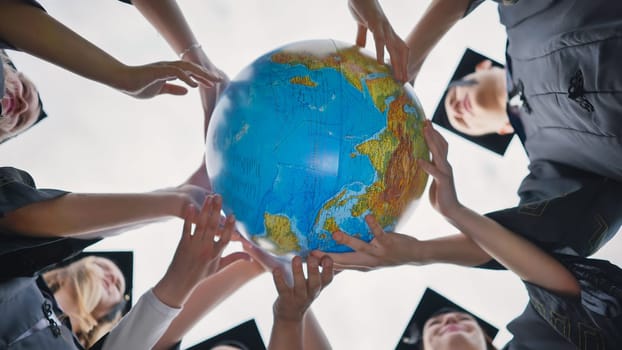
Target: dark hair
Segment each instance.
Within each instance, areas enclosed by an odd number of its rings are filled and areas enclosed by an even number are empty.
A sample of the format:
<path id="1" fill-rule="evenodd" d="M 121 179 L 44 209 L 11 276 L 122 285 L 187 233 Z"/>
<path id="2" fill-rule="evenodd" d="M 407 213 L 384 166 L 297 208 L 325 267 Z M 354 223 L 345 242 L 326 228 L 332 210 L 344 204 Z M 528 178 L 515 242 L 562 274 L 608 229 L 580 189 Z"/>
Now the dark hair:
<path id="1" fill-rule="evenodd" d="M 213 348 L 217 346 L 231 346 L 239 348 L 241 350 L 251 350 L 246 345 L 238 341 L 234 340 L 226 340 L 219 342 L 212 347 Z"/>

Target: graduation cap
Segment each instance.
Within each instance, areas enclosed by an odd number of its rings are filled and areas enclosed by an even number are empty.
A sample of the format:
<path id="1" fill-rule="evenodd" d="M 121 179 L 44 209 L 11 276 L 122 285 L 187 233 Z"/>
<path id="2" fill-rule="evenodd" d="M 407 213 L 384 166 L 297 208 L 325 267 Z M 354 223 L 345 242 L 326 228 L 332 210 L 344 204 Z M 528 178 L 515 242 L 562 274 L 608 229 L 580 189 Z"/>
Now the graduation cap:
<path id="1" fill-rule="evenodd" d="M 480 146 L 500 155 L 504 154 L 514 134 L 501 135 L 497 134 L 490 134 L 479 136 L 468 135 L 457 130 L 449 122 L 444 102 L 449 88 L 453 86 L 467 85 L 473 82 L 461 80 L 468 74 L 474 73 L 476 65 L 482 61 L 486 60 L 490 60 L 493 66 L 504 68 L 502 64 L 470 49 L 467 48 L 458 65 L 449 83 L 447 88 L 441 98 L 433 115 L 432 122 Z"/>
<path id="2" fill-rule="evenodd" d="M 256 323 L 254 319 L 251 319 L 236 326 L 224 332 L 189 348 L 186 350 L 210 350 L 217 346 L 229 346 L 243 350 L 255 350 L 266 349 L 265 345 L 260 334 Z"/>
<path id="3" fill-rule="evenodd" d="M 6 63 L 16 71 L 18 70 L 12 61 L 6 53 L 5 50 L 0 49 L 0 60 L 5 63 Z M 41 99 L 39 94 L 37 90 L 38 103 L 40 108 L 39 116 L 33 125 L 39 122 L 47 117 L 47 113 L 44 111 Z M 3 67 L 0 67 L 0 99 L 4 95 L 5 89 L 5 80 L 4 71 Z M 0 116 L 2 112 L 1 104 L 0 107 Z"/>
<path id="4" fill-rule="evenodd" d="M 133 272 L 133 251 L 93 251 L 89 252 L 82 252 L 66 261 L 66 265 L 89 256 L 95 256 L 109 259 L 117 265 L 121 271 L 125 279 L 125 285 L 124 300 L 112 309 L 109 315 L 112 317 L 120 310 L 124 316 L 129 311 L 132 305 Z"/>
<path id="5" fill-rule="evenodd" d="M 498 332 L 498 329 L 460 306 L 456 304 L 430 288 L 427 287 L 413 315 L 400 339 L 398 344 L 395 349 L 398 350 L 408 350 L 412 349 L 421 350 L 423 341 L 423 328 L 427 320 L 434 316 L 450 312 L 461 312 L 466 313 L 474 317 L 484 332 L 492 341 Z"/>

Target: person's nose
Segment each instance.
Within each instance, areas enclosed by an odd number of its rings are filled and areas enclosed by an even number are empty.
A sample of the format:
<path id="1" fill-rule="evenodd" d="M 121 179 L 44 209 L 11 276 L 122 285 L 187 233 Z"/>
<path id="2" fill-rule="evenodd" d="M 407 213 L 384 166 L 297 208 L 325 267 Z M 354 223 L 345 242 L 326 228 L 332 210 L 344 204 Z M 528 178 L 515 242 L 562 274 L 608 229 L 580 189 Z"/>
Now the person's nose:
<path id="1" fill-rule="evenodd" d="M 29 107 L 28 101 L 25 99 L 23 95 L 19 95 L 16 100 L 17 104 L 17 105 L 15 110 L 16 114 L 21 114 L 25 112 Z"/>
<path id="2" fill-rule="evenodd" d="M 458 99 L 455 99 L 452 103 L 452 108 L 458 117 L 462 117 L 463 113 L 463 108 L 462 101 Z"/>
<path id="3" fill-rule="evenodd" d="M 454 323 L 458 323 L 458 319 L 456 315 L 452 313 L 449 313 L 445 315 L 443 322 L 445 325 Z"/>

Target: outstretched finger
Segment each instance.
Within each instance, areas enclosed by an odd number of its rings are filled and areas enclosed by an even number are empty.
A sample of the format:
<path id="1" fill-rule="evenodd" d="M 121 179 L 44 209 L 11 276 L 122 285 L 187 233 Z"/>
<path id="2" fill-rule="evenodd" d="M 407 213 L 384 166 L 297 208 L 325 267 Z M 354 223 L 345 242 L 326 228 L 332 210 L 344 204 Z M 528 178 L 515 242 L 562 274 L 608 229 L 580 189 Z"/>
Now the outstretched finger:
<path id="1" fill-rule="evenodd" d="M 223 80 L 222 75 L 218 72 L 214 72 L 210 71 L 199 65 L 192 62 L 184 61 L 177 61 L 182 69 L 188 74 L 194 78 L 198 81 L 204 84 L 209 86 L 213 86 L 214 84 Z"/>
<path id="2" fill-rule="evenodd" d="M 306 283 L 302 263 L 302 258 L 299 256 L 297 256 L 292 259 L 292 268 L 294 280 L 294 294 L 301 296 L 306 296 Z"/>
<path id="3" fill-rule="evenodd" d="M 210 238 L 212 238 L 218 228 L 220 223 L 222 202 L 222 198 L 218 195 L 214 195 L 212 198 L 211 206 L 207 215 L 206 227 L 209 232 Z"/>
<path id="4" fill-rule="evenodd" d="M 169 77 L 172 76 L 176 78 L 181 80 L 189 86 L 192 87 L 197 87 L 198 83 L 193 80 L 188 73 L 177 64 L 174 61 L 171 65 L 171 63 L 162 65 L 161 68 L 163 71 L 163 76 Z M 165 79 L 170 81 L 170 78 Z"/>
<path id="5" fill-rule="evenodd" d="M 427 173 L 435 179 L 439 181 L 442 176 L 444 176 L 443 172 L 436 166 L 432 163 L 423 159 L 418 159 L 418 165 Z"/>
<path id="6" fill-rule="evenodd" d="M 161 94 L 167 94 L 179 96 L 187 94 L 188 90 L 184 87 L 179 85 L 168 83 L 164 83 L 161 87 L 158 92 L 159 96 Z"/>
<path id="7" fill-rule="evenodd" d="M 380 64 L 384 64 L 385 42 L 384 38 L 384 34 L 374 32 L 374 39 L 376 51 L 377 62 Z"/>
<path id="8" fill-rule="evenodd" d="M 199 236 L 197 238 L 203 239 L 205 235 L 207 228 L 207 224 L 211 208 L 211 204 L 213 199 L 212 196 L 208 196 L 205 200 L 197 221 L 194 232 L 195 237 L 197 235 Z"/>
<path id="9" fill-rule="evenodd" d="M 438 131 L 434 129 L 430 121 L 426 121 L 426 123 L 424 126 L 424 138 L 429 147 L 433 157 L 440 159 L 446 157 L 447 153 L 448 146 L 446 141 L 443 137 Z"/>
<path id="10" fill-rule="evenodd" d="M 380 225 L 374 216 L 370 214 L 365 217 L 366 224 L 367 224 L 371 231 L 371 232 L 375 238 L 379 238 L 379 239 L 385 235 L 385 231 L 384 230 Z"/>
<path id="11" fill-rule="evenodd" d="M 227 218 L 223 227 L 221 236 L 216 244 L 216 248 L 220 251 L 224 249 L 229 242 L 230 242 L 231 238 L 235 231 L 235 216 L 231 213 Z"/>
<path id="12" fill-rule="evenodd" d="M 367 28 L 367 27 L 361 24 L 358 24 L 357 29 L 356 42 L 355 40 L 356 45 L 363 48 L 366 46 Z"/>
<path id="13" fill-rule="evenodd" d="M 289 292 L 290 288 L 286 283 L 283 268 L 285 267 L 281 266 L 275 269 L 274 269 L 272 273 L 275 286 L 279 295 L 285 295 Z"/>
<path id="14" fill-rule="evenodd" d="M 182 230 L 182 238 L 189 237 L 191 236 L 192 223 L 193 223 L 195 212 L 194 206 L 190 205 L 188 205 L 184 210 L 184 222 Z"/>
<path id="15" fill-rule="evenodd" d="M 343 270 L 352 270 L 369 271 L 374 264 L 377 259 L 367 254 L 358 252 L 334 253 L 326 253 L 319 251 L 314 251 L 310 254 L 320 259 L 326 256 L 330 258 L 336 268 Z"/>
<path id="16" fill-rule="evenodd" d="M 320 262 L 316 257 L 312 256 L 307 256 L 307 279 L 308 281 L 307 285 L 308 291 L 308 295 L 313 296 L 317 295 L 317 293 L 322 289 L 320 274 L 319 266 Z"/>
<path id="17" fill-rule="evenodd" d="M 332 282 L 334 275 L 334 266 L 333 261 L 329 256 L 325 256 L 321 259 L 320 263 L 322 267 L 321 277 L 321 289 L 325 288 L 326 286 Z"/>
<path id="18" fill-rule="evenodd" d="M 405 82 L 408 80 L 407 76 L 407 72 L 408 48 L 404 42 L 400 38 L 396 36 L 395 42 L 393 42 L 387 46 L 387 50 L 389 51 L 393 72 L 396 78 L 401 82 Z"/>
<path id="19" fill-rule="evenodd" d="M 350 236 L 345 233 L 340 231 L 337 231 L 332 234 L 333 239 L 338 243 L 345 245 L 349 247 L 358 252 L 368 252 L 371 247 L 369 244 L 362 240 Z"/>

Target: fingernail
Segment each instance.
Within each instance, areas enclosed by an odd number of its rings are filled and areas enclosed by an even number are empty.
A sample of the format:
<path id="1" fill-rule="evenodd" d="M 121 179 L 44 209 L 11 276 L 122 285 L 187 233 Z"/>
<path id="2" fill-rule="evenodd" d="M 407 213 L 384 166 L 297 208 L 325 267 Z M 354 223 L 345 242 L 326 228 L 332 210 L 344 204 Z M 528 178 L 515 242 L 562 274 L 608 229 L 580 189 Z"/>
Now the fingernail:
<path id="1" fill-rule="evenodd" d="M 337 231 L 336 231 L 332 233 L 332 236 L 335 241 L 341 241 L 341 240 L 343 236 L 342 236 L 341 232 Z"/>

